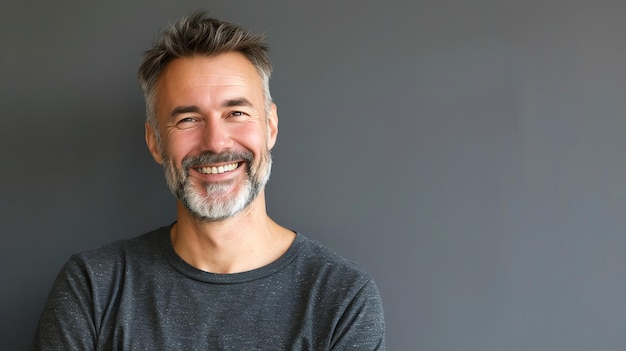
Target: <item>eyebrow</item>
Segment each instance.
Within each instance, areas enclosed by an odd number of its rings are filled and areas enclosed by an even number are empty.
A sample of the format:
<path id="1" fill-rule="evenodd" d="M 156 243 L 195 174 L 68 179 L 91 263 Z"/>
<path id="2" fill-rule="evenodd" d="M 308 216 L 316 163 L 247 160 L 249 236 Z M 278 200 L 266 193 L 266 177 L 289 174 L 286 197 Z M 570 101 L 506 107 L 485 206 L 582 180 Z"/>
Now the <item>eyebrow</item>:
<path id="1" fill-rule="evenodd" d="M 179 106 L 173 109 L 171 113 L 170 114 L 170 118 L 174 117 L 180 114 L 189 113 L 198 113 L 200 112 L 200 108 L 194 105 L 190 105 L 188 106 Z"/>
<path id="2" fill-rule="evenodd" d="M 237 107 L 239 106 L 254 107 L 252 103 L 247 99 L 243 97 L 241 97 L 242 98 L 229 99 L 222 102 L 221 106 L 224 107 Z"/>

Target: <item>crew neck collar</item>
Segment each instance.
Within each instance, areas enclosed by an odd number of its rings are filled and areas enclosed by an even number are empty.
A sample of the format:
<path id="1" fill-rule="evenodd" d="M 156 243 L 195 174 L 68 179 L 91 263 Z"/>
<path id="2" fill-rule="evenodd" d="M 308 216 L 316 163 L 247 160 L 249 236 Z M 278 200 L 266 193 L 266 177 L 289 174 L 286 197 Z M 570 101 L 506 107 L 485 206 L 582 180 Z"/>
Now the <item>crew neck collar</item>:
<path id="1" fill-rule="evenodd" d="M 236 284 L 261 279 L 278 272 L 294 260 L 304 245 L 305 241 L 300 234 L 296 232 L 296 236 L 292 244 L 284 254 L 276 260 L 269 264 L 252 270 L 238 273 L 224 274 L 207 272 L 196 268 L 183 260 L 175 251 L 170 238 L 170 232 L 173 224 L 163 227 L 159 230 L 159 243 L 162 251 L 169 264 L 178 272 L 192 279 L 206 283 L 217 284 Z"/>

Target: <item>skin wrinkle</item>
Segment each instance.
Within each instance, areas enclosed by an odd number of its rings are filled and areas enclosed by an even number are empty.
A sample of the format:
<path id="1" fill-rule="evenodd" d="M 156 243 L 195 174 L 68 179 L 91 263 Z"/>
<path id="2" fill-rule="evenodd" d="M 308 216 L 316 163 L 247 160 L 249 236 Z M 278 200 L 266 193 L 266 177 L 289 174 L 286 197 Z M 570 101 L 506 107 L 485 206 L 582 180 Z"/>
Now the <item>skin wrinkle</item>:
<path id="1" fill-rule="evenodd" d="M 221 108 L 236 107 L 247 107 L 254 108 L 254 106 L 247 98 L 242 97 L 240 98 L 228 99 L 221 103 Z M 170 123 L 179 115 L 189 113 L 200 113 L 201 109 L 197 106 L 192 105 L 188 106 L 180 106 L 173 109 L 168 120 Z"/>
<path id="2" fill-rule="evenodd" d="M 164 103 L 161 99 L 160 111 L 164 108 L 172 112 L 165 115 L 166 123 L 155 134 L 165 132 L 164 137 L 156 138 L 168 185 L 171 191 L 192 216 L 203 221 L 219 221 L 232 217 L 247 207 L 258 195 L 268 181 L 271 170 L 271 156 L 268 145 L 271 136 L 270 115 L 264 115 L 255 107 L 264 103 L 261 78 L 246 60 L 245 69 L 236 75 L 224 75 L 217 73 L 204 74 L 206 62 L 214 59 L 220 62 L 224 58 L 219 56 L 206 58 L 194 56 L 190 58 L 173 60 L 163 71 L 158 84 L 160 96 L 171 98 Z M 257 125 L 259 120 L 263 120 L 265 138 L 256 160 L 253 151 L 246 146 L 236 143 L 224 150 L 200 150 L 200 152 L 187 155 L 178 163 L 164 144 L 168 139 L 177 140 L 183 136 L 188 144 L 197 135 L 198 141 L 211 140 L 207 146 L 218 147 L 213 145 L 216 141 L 207 135 L 198 135 L 195 128 L 209 128 L 208 133 L 217 135 L 229 143 L 233 143 L 230 133 L 246 132 L 249 123 L 252 131 L 262 126 Z M 224 182 L 206 183 L 191 173 L 200 171 L 193 169 L 202 166 L 233 162 L 241 162 L 239 167 L 232 171 L 223 173 L 243 174 Z M 235 116 L 233 124 L 229 122 L 230 114 L 237 107 L 243 112 L 241 122 L 237 119 L 240 115 Z M 211 130 L 218 127 L 225 130 Z M 230 53 L 236 57 L 238 53 Z M 178 126 L 182 121 L 183 127 Z"/>

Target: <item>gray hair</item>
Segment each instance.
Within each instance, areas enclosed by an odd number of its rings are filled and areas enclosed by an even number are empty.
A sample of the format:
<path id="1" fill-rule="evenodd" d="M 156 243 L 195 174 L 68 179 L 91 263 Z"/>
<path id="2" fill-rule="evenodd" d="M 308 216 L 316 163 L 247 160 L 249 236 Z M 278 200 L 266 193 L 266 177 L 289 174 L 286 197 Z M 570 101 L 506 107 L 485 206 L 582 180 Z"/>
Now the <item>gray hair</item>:
<path id="1" fill-rule="evenodd" d="M 153 44 L 152 48 L 144 53 L 138 73 L 138 78 L 145 96 L 146 108 L 146 120 L 154 130 L 160 145 L 155 106 L 157 98 L 157 80 L 164 67 L 173 59 L 201 55 L 211 56 L 231 52 L 238 52 L 244 55 L 253 65 L 257 71 L 262 81 L 265 98 L 265 108 L 267 114 L 271 105 L 272 101 L 269 89 L 269 81 L 272 69 L 268 54 L 269 46 L 266 42 L 264 34 L 254 34 L 232 23 L 209 17 L 202 10 L 180 18 L 164 30 Z"/>

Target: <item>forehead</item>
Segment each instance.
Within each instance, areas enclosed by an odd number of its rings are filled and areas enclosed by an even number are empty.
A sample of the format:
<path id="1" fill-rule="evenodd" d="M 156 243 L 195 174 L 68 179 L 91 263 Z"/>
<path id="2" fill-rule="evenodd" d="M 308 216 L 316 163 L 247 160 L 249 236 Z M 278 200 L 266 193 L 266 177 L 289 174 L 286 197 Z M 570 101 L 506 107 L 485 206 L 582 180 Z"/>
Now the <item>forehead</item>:
<path id="1" fill-rule="evenodd" d="M 208 87 L 237 87 L 257 89 L 262 89 L 262 84 L 260 76 L 253 65 L 243 54 L 236 52 L 230 52 L 212 56 L 207 56 L 197 55 L 189 57 L 177 58 L 169 62 L 162 71 L 157 81 L 157 88 L 160 94 L 187 89 Z"/>

